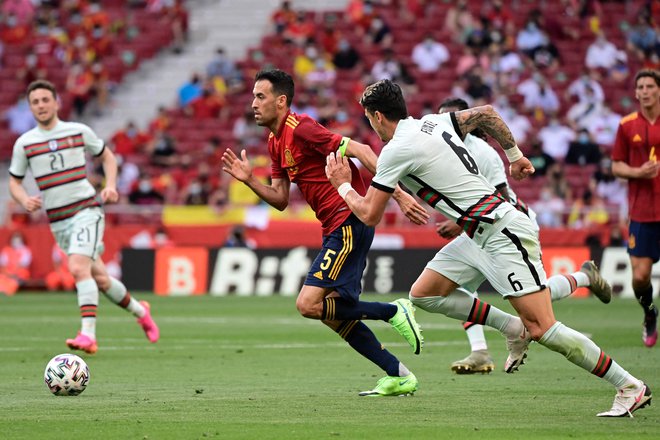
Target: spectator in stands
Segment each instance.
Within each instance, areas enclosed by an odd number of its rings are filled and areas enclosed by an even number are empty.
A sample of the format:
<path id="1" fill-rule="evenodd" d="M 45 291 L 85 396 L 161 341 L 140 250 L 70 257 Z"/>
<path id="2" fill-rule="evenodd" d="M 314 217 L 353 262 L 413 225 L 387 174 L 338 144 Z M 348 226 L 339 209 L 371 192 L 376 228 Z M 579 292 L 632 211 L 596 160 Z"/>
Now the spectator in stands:
<path id="1" fill-rule="evenodd" d="M 206 68 L 206 74 L 209 79 L 218 78 L 222 78 L 226 85 L 228 91 L 233 92 L 241 90 L 243 86 L 243 81 L 241 71 L 237 68 L 235 63 L 226 54 L 224 48 L 221 47 L 217 48 L 214 56 Z"/>
<path id="2" fill-rule="evenodd" d="M 589 187 L 592 192 L 600 197 L 608 203 L 617 207 L 616 215 L 623 227 L 627 225 L 628 201 L 628 189 L 626 181 L 615 176 L 612 172 L 612 160 L 608 157 L 603 157 L 600 162 L 599 167 L 595 172 L 590 181 Z"/>
<path id="3" fill-rule="evenodd" d="M 146 149 L 148 154 L 150 155 L 151 161 L 154 165 L 165 167 L 173 166 L 177 164 L 180 158 L 177 154 L 175 140 L 165 131 L 158 131 L 155 132 L 152 140 L 148 144 Z"/>
<path id="4" fill-rule="evenodd" d="M 309 94 L 305 93 L 301 93 L 297 98 L 297 102 L 292 105 L 290 110 L 298 114 L 305 114 L 312 118 L 316 120 L 319 119 L 319 111 L 316 105 L 313 104 Z"/>
<path id="5" fill-rule="evenodd" d="M 590 71 L 586 70 L 581 74 L 581 76 L 570 83 L 566 91 L 568 99 L 575 98 L 580 102 L 602 103 L 605 99 L 605 95 L 602 87 L 598 81 L 590 75 Z"/>
<path id="6" fill-rule="evenodd" d="M 217 118 L 224 120 L 228 119 L 229 111 L 224 96 L 214 91 L 211 85 L 207 85 L 203 90 L 201 95 L 190 101 L 187 106 L 184 107 L 184 114 L 197 120 Z"/>
<path id="7" fill-rule="evenodd" d="M 638 59 L 642 60 L 648 57 L 649 54 L 658 50 L 657 33 L 653 26 L 652 16 L 643 14 L 639 14 L 637 23 L 629 30 L 627 37 L 627 46 L 629 51 L 636 54 Z"/>
<path id="8" fill-rule="evenodd" d="M 256 247 L 256 243 L 250 239 L 246 236 L 244 227 L 241 225 L 236 225 L 231 229 L 227 238 L 222 247 L 243 247 L 253 249 Z"/>
<path id="9" fill-rule="evenodd" d="M 546 185 L 541 188 L 539 195 L 539 199 L 530 205 L 537 215 L 536 220 L 540 227 L 553 228 L 560 228 L 564 226 L 563 216 L 567 210 L 567 206 L 564 200 L 555 193 L 550 185 Z"/>
<path id="10" fill-rule="evenodd" d="M 515 31 L 514 15 L 508 6 L 504 6 L 502 0 L 494 0 L 489 4 L 485 4 L 487 12 L 486 12 L 485 17 L 488 21 L 491 29 L 491 37 L 494 42 L 503 43 L 508 35 L 513 35 Z"/>
<path id="11" fill-rule="evenodd" d="M 495 101 L 494 106 L 509 128 L 515 139 L 519 144 L 524 144 L 533 127 L 528 117 L 522 114 L 519 114 L 515 108 L 509 104 L 508 98 L 504 95 L 499 95 Z"/>
<path id="12" fill-rule="evenodd" d="M 463 46 L 463 52 L 456 61 L 455 66 L 456 77 L 464 77 L 471 69 L 478 66 L 485 70 L 489 69 L 489 65 L 490 63 L 487 54 L 483 53 L 476 53 L 474 49 L 468 46 Z"/>
<path id="13" fill-rule="evenodd" d="M 181 87 L 178 92 L 179 100 L 179 106 L 184 107 L 197 97 L 201 96 L 203 88 L 201 75 L 197 73 L 193 73 L 190 80 Z"/>
<path id="14" fill-rule="evenodd" d="M 0 9 L 1 16 L 14 16 L 18 23 L 24 24 L 30 23 L 35 12 L 35 6 L 31 0 L 4 0 Z"/>
<path id="15" fill-rule="evenodd" d="M 447 11 L 445 18 L 444 29 L 451 35 L 455 42 L 463 44 L 474 27 L 477 20 L 472 14 L 467 5 L 467 0 L 458 0 L 455 5 L 452 5 Z"/>
<path id="16" fill-rule="evenodd" d="M 504 45 L 498 44 L 492 44 L 490 51 L 490 71 L 495 74 L 498 86 L 504 90 L 510 90 L 511 86 L 518 83 L 520 78 L 520 74 L 523 72 L 525 67 L 522 60 L 517 52 Z"/>
<path id="17" fill-rule="evenodd" d="M 338 43 L 338 50 L 334 55 L 332 61 L 336 68 L 342 70 L 350 70 L 356 67 L 361 60 L 360 54 L 358 52 L 351 44 L 347 38 L 341 38 Z"/>
<path id="18" fill-rule="evenodd" d="M 304 11 L 298 11 L 295 20 L 287 25 L 282 33 L 284 39 L 291 42 L 297 46 L 301 47 L 313 38 L 315 30 L 315 26 L 310 16 Z"/>
<path id="19" fill-rule="evenodd" d="M 549 41 L 547 35 L 542 31 L 536 18 L 530 15 L 526 21 L 524 27 L 518 31 L 516 38 L 516 47 L 531 59 L 533 60 L 535 51 L 547 45 Z"/>
<path id="20" fill-rule="evenodd" d="M 619 123 L 622 116 L 612 111 L 608 105 L 605 104 L 601 105 L 598 113 L 594 117 L 590 118 L 586 127 L 589 131 L 595 142 L 604 147 L 611 147 L 614 143 Z"/>
<path id="21" fill-rule="evenodd" d="M 467 85 L 465 91 L 470 97 L 473 106 L 478 106 L 486 104 L 491 101 L 492 94 L 492 90 L 490 86 L 484 82 L 484 71 L 478 66 L 474 66 L 467 75 Z"/>
<path id="22" fill-rule="evenodd" d="M 279 9 L 278 7 L 271 15 L 271 22 L 274 26 L 275 34 L 281 35 L 288 26 L 295 21 L 296 17 L 296 13 L 291 6 L 291 1 L 285 0 L 280 3 Z"/>
<path id="23" fill-rule="evenodd" d="M 149 135 L 139 130 L 134 121 L 129 121 L 124 129 L 117 131 L 112 137 L 110 141 L 114 153 L 127 157 L 141 152 L 146 149 L 147 144 L 151 139 Z"/>
<path id="24" fill-rule="evenodd" d="M 324 15 L 323 25 L 321 34 L 317 37 L 320 47 L 327 56 L 331 58 L 335 55 L 338 50 L 338 44 L 341 37 L 341 33 L 337 28 L 338 23 L 338 18 L 336 14 L 333 13 Z"/>
<path id="25" fill-rule="evenodd" d="M 172 120 L 170 116 L 166 107 L 162 105 L 158 107 L 158 111 L 157 115 L 149 124 L 149 132 L 154 132 L 157 130 L 166 130 L 170 128 L 172 124 Z"/>
<path id="26" fill-rule="evenodd" d="M 560 107 L 560 101 L 556 94 L 544 76 L 539 72 L 535 72 L 531 78 L 520 83 L 517 89 L 518 93 L 524 96 L 524 100 L 523 105 L 526 110 L 534 113 L 534 117 L 539 121 L 549 116 L 556 114 Z"/>
<path id="27" fill-rule="evenodd" d="M 75 280 L 68 268 L 68 258 L 65 252 L 55 243 L 54 244 L 51 253 L 53 268 L 53 270 L 47 274 L 45 280 L 46 286 L 49 291 L 71 291 L 75 290 Z"/>
<path id="28" fill-rule="evenodd" d="M 331 61 L 323 57 L 319 57 L 314 64 L 314 68 L 308 73 L 303 82 L 305 88 L 310 91 L 315 91 L 318 93 L 332 89 L 334 83 L 337 75 L 335 68 Z"/>
<path id="29" fill-rule="evenodd" d="M 189 205 L 207 205 L 209 198 L 211 190 L 208 184 L 206 184 L 198 177 L 194 177 L 188 184 L 184 190 L 183 198 L 184 204 Z"/>
<path id="30" fill-rule="evenodd" d="M 396 82 L 405 90 L 409 92 L 414 91 L 414 80 L 405 67 L 399 60 L 395 58 L 394 51 L 389 48 L 383 50 L 383 57 L 375 63 L 371 71 L 371 75 L 374 80 L 387 79 Z"/>
<path id="31" fill-rule="evenodd" d="M 531 143 L 531 148 L 529 153 L 527 156 L 530 161 L 534 167 L 535 173 L 530 177 L 533 178 L 544 177 L 549 169 L 555 162 L 554 158 L 545 152 L 543 151 L 541 143 L 537 140 L 533 140 Z"/>
<path id="32" fill-rule="evenodd" d="M 365 37 L 365 42 L 370 45 L 381 46 L 379 47 L 387 48 L 391 47 L 393 41 L 393 37 L 391 29 L 381 15 L 375 15 L 371 21 L 369 28 L 366 32 Z"/>
<path id="33" fill-rule="evenodd" d="M 264 139 L 264 130 L 260 127 L 254 124 L 254 114 L 251 108 L 247 108 L 244 113 L 237 118 L 233 124 L 232 132 L 234 140 L 238 142 L 238 147 L 249 149 L 261 146 Z M 217 147 L 220 147 L 219 139 L 217 139 Z"/>
<path id="34" fill-rule="evenodd" d="M 586 128 L 581 128 L 577 134 L 577 138 L 569 143 L 569 147 L 564 162 L 568 164 L 584 165 L 591 164 L 599 164 L 602 156 L 599 145 L 593 141 L 589 132 Z"/>
<path id="35" fill-rule="evenodd" d="M 567 222 L 567 226 L 574 229 L 579 229 L 607 225 L 609 221 L 609 213 L 602 199 L 598 195 L 594 195 L 588 188 L 583 194 L 581 198 L 576 199 L 573 204 Z"/>
<path id="36" fill-rule="evenodd" d="M 93 83 L 93 78 L 90 72 L 84 68 L 82 64 L 78 63 L 74 63 L 69 70 L 66 85 L 66 93 L 72 98 L 73 108 L 78 118 L 83 116 L 91 95 L 91 90 Z"/>
<path id="37" fill-rule="evenodd" d="M 23 236 L 20 232 L 16 231 L 10 235 L 9 243 L 0 250 L 0 292 L 9 295 L 14 295 L 22 284 L 30 278 L 30 267 L 32 260 L 32 253 L 29 247 L 25 244 Z"/>
<path id="38" fill-rule="evenodd" d="M 20 135 L 36 126 L 36 122 L 33 117 L 25 94 L 21 93 L 16 103 L 7 110 L 1 117 L 8 122 L 8 128 L 13 134 Z"/>
<path id="39" fill-rule="evenodd" d="M 37 79 L 45 79 L 48 73 L 44 65 L 34 53 L 27 54 L 23 65 L 16 70 L 16 78 L 24 83 L 25 87 Z"/>
<path id="40" fill-rule="evenodd" d="M 117 185 L 118 192 L 124 203 L 128 195 L 136 183 L 140 175 L 140 171 L 137 165 L 131 161 L 126 161 L 122 155 L 117 154 L 116 156 L 118 168 Z"/>
<path id="41" fill-rule="evenodd" d="M 547 175 L 547 184 L 550 185 L 554 193 L 568 203 L 573 199 L 573 193 L 571 187 L 566 178 L 564 168 L 561 162 L 555 162 L 549 167 Z"/>
<path id="42" fill-rule="evenodd" d="M 305 45 L 304 49 L 298 49 L 293 61 L 293 70 L 295 75 L 299 80 L 304 81 L 309 73 L 315 69 L 316 60 L 323 59 L 316 45 L 312 40 Z"/>
<path id="43" fill-rule="evenodd" d="M 0 26 L 0 41 L 8 45 L 19 44 L 24 41 L 29 34 L 30 30 L 29 24 L 25 23 L 20 23 L 16 15 L 10 13 L 8 14 L 2 14 L 0 18 L 2 26 Z"/>
<path id="44" fill-rule="evenodd" d="M 134 205 L 155 205 L 164 204 L 165 198 L 163 194 L 155 189 L 151 180 L 146 174 L 143 174 L 138 183 L 129 194 L 129 202 Z"/>
<path id="45" fill-rule="evenodd" d="M 586 53 L 585 64 L 593 73 L 600 74 L 609 72 L 615 66 L 618 50 L 614 44 L 608 41 L 604 32 L 600 31 L 596 36 L 595 40 L 589 46 Z"/>
<path id="46" fill-rule="evenodd" d="M 351 138 L 354 137 L 357 131 L 357 126 L 355 118 L 351 118 L 345 105 L 343 103 L 339 105 L 333 119 L 329 120 L 326 125 L 328 129 L 343 136 Z"/>
<path id="47" fill-rule="evenodd" d="M 430 32 L 425 35 L 424 40 L 414 46 L 412 53 L 412 60 L 417 66 L 420 71 L 426 73 L 433 72 L 437 72 L 441 66 L 449 60 L 449 53 L 445 45 L 435 40 L 434 36 Z"/>
<path id="48" fill-rule="evenodd" d="M 543 127 L 538 133 L 538 137 L 541 142 L 543 151 L 557 161 L 562 162 L 568 151 L 569 145 L 576 137 L 574 130 L 567 126 L 561 123 L 557 117 L 552 117 L 547 126 Z"/>
<path id="49" fill-rule="evenodd" d="M 587 127 L 589 127 L 601 112 L 603 101 L 600 101 L 594 90 L 590 86 L 586 86 L 585 95 L 583 99 L 575 103 L 568 111 L 566 115 L 566 118 L 570 125 L 576 129 Z"/>

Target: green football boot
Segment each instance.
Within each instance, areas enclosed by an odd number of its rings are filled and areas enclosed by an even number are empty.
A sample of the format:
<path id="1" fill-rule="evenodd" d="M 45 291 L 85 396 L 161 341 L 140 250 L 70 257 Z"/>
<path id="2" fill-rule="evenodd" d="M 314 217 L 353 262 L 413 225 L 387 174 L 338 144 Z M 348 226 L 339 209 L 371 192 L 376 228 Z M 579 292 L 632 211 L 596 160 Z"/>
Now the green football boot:
<path id="1" fill-rule="evenodd" d="M 376 386 L 373 390 L 360 392 L 359 396 L 372 396 L 376 397 L 387 396 L 402 396 L 413 395 L 418 388 L 418 382 L 413 373 L 403 377 L 393 376 L 385 376 L 378 381 Z"/>
<path id="2" fill-rule="evenodd" d="M 414 354 L 419 354 L 423 345 L 423 338 L 420 327 L 415 320 L 414 311 L 415 310 L 410 300 L 406 299 L 398 299 L 390 304 L 397 305 L 397 313 L 388 321 L 396 331 L 406 339 L 413 349 Z"/>

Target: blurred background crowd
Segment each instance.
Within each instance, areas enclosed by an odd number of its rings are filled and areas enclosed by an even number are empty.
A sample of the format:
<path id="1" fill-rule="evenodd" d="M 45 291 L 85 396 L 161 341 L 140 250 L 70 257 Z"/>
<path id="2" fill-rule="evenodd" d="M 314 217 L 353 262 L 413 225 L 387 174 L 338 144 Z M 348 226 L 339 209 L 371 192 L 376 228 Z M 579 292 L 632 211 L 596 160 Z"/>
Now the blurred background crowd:
<path id="1" fill-rule="evenodd" d="M 307 113 L 332 130 L 370 144 L 378 152 L 383 145 L 370 129 L 357 101 L 365 86 L 385 77 L 402 84 L 413 117 L 436 111 L 440 102 L 449 97 L 462 97 L 472 106 L 489 103 L 495 106 L 538 171 L 530 182 L 511 182 L 518 195 L 537 211 L 540 226 L 577 228 L 609 226 L 615 239 L 627 217 L 626 183 L 612 176 L 609 155 L 621 117 L 635 110 L 632 80 L 637 69 L 660 67 L 660 1 L 554 0 L 489 0 L 469 2 L 465 0 L 350 0 L 346 9 L 319 13 L 300 10 L 283 0 L 271 16 L 268 32 L 240 60 L 229 57 L 221 40 L 204 71 L 193 71 L 176 92 L 178 105 L 156 108 L 150 122 L 143 126 L 132 120 L 105 140 L 120 158 L 119 189 L 123 205 L 158 206 L 166 204 L 209 205 L 220 211 L 228 206 L 259 204 L 255 196 L 221 172 L 220 157 L 225 148 L 246 149 L 262 179 L 267 179 L 270 171 L 264 130 L 254 124 L 252 112 L 252 80 L 257 70 L 271 66 L 291 71 L 296 80 L 295 113 Z M 79 120 L 103 116 L 114 88 L 145 59 L 164 52 L 175 57 L 187 50 L 188 11 L 184 0 L 3 0 L 0 13 L 0 160 L 8 161 L 15 137 L 35 125 L 22 91 L 32 79 L 48 78 L 61 89 L 62 119 Z M 97 163 L 89 165 L 91 181 L 100 186 L 103 178 Z M 385 218 L 389 224 L 406 222 L 394 207 Z M 123 215 L 110 213 L 108 222 L 128 221 Z M 23 217 L 12 210 L 12 221 L 40 221 Z M 293 190 L 293 203 L 300 199 Z"/>

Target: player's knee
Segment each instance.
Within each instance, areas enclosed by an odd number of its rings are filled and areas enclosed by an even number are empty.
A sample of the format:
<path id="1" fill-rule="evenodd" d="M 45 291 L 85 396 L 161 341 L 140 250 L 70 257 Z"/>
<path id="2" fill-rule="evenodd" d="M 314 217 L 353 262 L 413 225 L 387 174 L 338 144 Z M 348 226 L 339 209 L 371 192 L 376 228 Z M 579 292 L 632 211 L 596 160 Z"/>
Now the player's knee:
<path id="1" fill-rule="evenodd" d="M 68 268 L 70 272 L 76 281 L 77 282 L 89 278 L 91 274 L 89 268 L 83 265 L 73 264 Z"/>
<path id="2" fill-rule="evenodd" d="M 103 274 L 101 275 L 95 275 L 94 278 L 97 284 L 99 289 L 103 291 L 107 291 L 110 287 L 111 284 L 109 276 L 107 274 Z"/>

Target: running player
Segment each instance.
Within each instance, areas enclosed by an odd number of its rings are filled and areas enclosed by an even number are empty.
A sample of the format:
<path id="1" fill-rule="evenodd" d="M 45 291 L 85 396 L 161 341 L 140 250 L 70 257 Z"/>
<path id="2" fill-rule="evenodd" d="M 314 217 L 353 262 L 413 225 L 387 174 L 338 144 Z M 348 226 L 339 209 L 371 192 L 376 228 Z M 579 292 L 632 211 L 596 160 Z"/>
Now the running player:
<path id="1" fill-rule="evenodd" d="M 366 257 L 374 235 L 374 228 L 366 226 L 354 216 L 326 178 L 324 170 L 326 154 L 339 150 L 341 155 L 356 156 L 370 171 L 375 171 L 376 155 L 368 146 L 331 132 L 306 115 L 298 115 L 290 111 L 294 90 L 294 83 L 290 75 L 280 70 L 267 70 L 257 73 L 253 90 L 254 97 L 252 105 L 257 125 L 267 127 L 270 131 L 268 147 L 272 162 L 272 180 L 270 185 L 263 184 L 253 174 L 245 149 L 239 157 L 229 149 L 223 154 L 224 171 L 245 184 L 262 199 L 275 208 L 283 210 L 288 206 L 290 185 L 294 182 L 322 224 L 323 247 L 313 263 L 296 302 L 297 309 L 304 317 L 320 320 L 340 335 L 350 346 L 384 370 L 387 375 L 379 381 L 374 389 L 359 394 L 378 396 L 411 394 L 418 388 L 417 379 L 399 360 L 383 347 L 362 320 L 368 319 L 388 321 L 411 345 L 415 354 L 419 354 L 423 340 L 414 316 L 414 309 L 408 299 L 399 299 L 392 303 L 366 302 L 359 300 L 362 274 L 366 264 Z M 428 218 L 428 213 L 408 194 L 399 190 L 396 197 L 411 220 L 423 224 Z M 365 187 L 355 166 L 351 162 L 350 169 L 357 188 L 364 193 Z"/>
<path id="2" fill-rule="evenodd" d="M 26 211 L 33 212 L 45 207 L 55 241 L 68 256 L 68 267 L 74 278 L 82 321 L 81 329 L 76 337 L 65 341 L 69 348 L 94 354 L 98 348 L 96 337 L 96 318 L 100 290 L 112 301 L 135 315 L 150 342 L 155 343 L 159 338 L 159 329 L 151 316 L 149 304 L 145 301 L 138 301 L 131 297 L 121 282 L 109 276 L 100 257 L 103 249 L 104 213 L 100 203 L 114 203 L 119 199 L 116 187 L 117 163 L 113 154 L 87 125 L 78 123 L 61 121 L 58 116 L 59 105 L 55 86 L 46 80 L 36 80 L 27 87 L 27 99 L 38 126 L 21 135 L 15 143 L 11 160 L 9 189 L 12 196 Z M 98 197 L 86 174 L 86 152 L 101 159 L 105 175 L 105 186 Z M 23 185 L 23 180 L 29 167 L 44 198 L 29 195 Z"/>
<path id="3" fill-rule="evenodd" d="M 635 96 L 640 105 L 640 111 L 628 115 L 621 119 L 612 153 L 612 171 L 615 176 L 628 180 L 629 222 L 628 252 L 632 267 L 632 284 L 635 296 L 644 310 L 642 336 L 643 343 L 648 347 L 654 347 L 658 338 L 657 324 L 658 308 L 653 302 L 653 287 L 651 281 L 652 265 L 660 260 L 660 171 L 660 163 L 656 160 L 660 152 L 660 73 L 655 70 L 640 70 L 635 77 Z"/>
<path id="4" fill-rule="evenodd" d="M 533 166 L 517 147 L 509 129 L 490 105 L 454 113 L 425 115 L 420 121 L 409 117 L 400 87 L 388 80 L 382 80 L 367 87 L 360 101 L 374 130 L 386 144 L 378 158 L 377 171 L 366 195 L 362 196 L 352 188 L 350 171 L 345 158 L 331 153 L 327 157 L 326 175 L 353 212 L 368 225 L 377 225 L 399 180 L 434 208 L 463 227 L 465 232 L 441 249 L 429 263 L 411 288 L 410 297 L 414 304 L 432 313 L 440 313 L 453 318 L 487 325 L 499 329 L 507 338 L 509 353 L 505 366 L 506 372 L 514 372 L 525 358 L 529 342 L 534 340 L 554 351 L 561 353 L 571 362 L 611 383 L 617 390 L 612 408 L 597 415 L 609 417 L 627 416 L 651 402 L 651 389 L 622 368 L 587 337 L 555 320 L 541 258 L 540 244 L 532 220 L 495 193 L 495 188 L 481 175 L 473 158 L 461 140 L 461 134 L 480 127 L 499 143 L 509 159 L 511 175 L 520 180 L 535 172 Z M 486 279 L 518 312 L 520 319 L 502 311 L 471 295 L 462 285 L 473 291 Z"/>
<path id="5" fill-rule="evenodd" d="M 462 139 L 469 153 L 473 157 L 479 171 L 489 183 L 495 187 L 498 194 L 532 219 L 538 234 L 539 228 L 535 220 L 536 214 L 521 200 L 509 186 L 503 161 L 492 146 L 485 141 L 486 136 L 479 128 L 469 133 L 463 133 Z M 612 288 L 601 276 L 597 267 L 593 261 L 585 261 L 578 272 L 553 276 L 548 279 L 548 286 L 550 290 L 552 302 L 570 296 L 578 287 L 589 287 L 593 294 L 605 303 L 610 303 Z M 471 348 L 471 352 L 466 358 L 451 363 L 451 369 L 458 374 L 488 373 L 494 369 L 494 363 L 488 351 L 487 345 L 482 326 L 472 322 L 463 322 L 463 326 L 466 332 Z M 464 232 L 457 223 L 451 220 L 447 220 L 436 224 L 437 231 L 443 238 L 452 239 Z M 468 108 L 467 102 L 459 98 L 445 100 L 438 109 L 439 114 L 464 110 Z"/>

